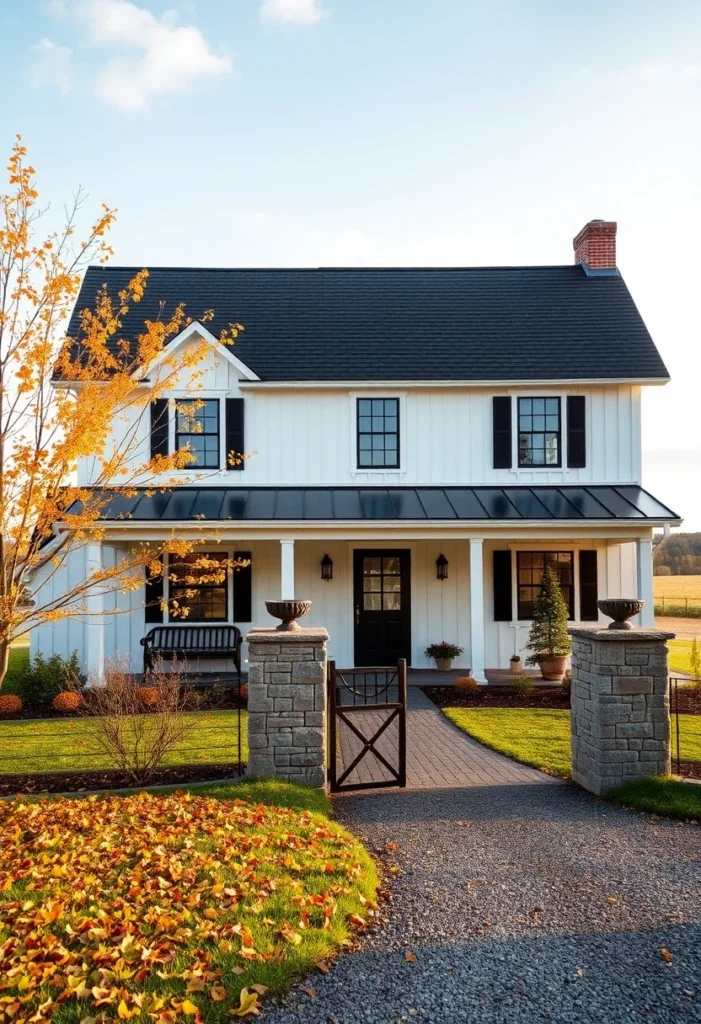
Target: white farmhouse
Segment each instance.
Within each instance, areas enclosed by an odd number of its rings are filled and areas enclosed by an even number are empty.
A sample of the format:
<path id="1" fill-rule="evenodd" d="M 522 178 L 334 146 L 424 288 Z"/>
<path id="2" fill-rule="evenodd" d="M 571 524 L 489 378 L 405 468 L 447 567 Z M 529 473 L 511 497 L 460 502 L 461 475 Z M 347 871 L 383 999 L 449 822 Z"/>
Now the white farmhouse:
<path id="1" fill-rule="evenodd" d="M 667 382 L 668 374 L 615 263 L 615 223 L 592 221 L 575 238 L 575 264 L 566 266 L 421 269 L 151 269 L 145 299 L 125 320 L 124 335 L 158 313 L 159 303 L 185 302 L 191 316 L 213 308 L 213 322 L 191 324 L 171 345 L 187 345 L 236 321 L 246 328 L 234 347 L 216 346 L 206 367 L 198 397 L 205 400 L 196 434 L 183 433 L 171 403 L 155 403 L 142 441 L 156 453 L 191 444 L 198 466 L 181 472 L 182 484 L 169 491 L 121 499 L 108 510 L 104 540 L 77 549 L 49 585 L 57 589 L 100 564 L 112 564 L 133 541 L 193 536 L 202 550 L 251 558 L 219 587 L 194 588 L 188 623 L 233 623 L 241 629 L 272 624 L 264 600 L 294 597 L 313 600 L 310 624 L 326 626 L 331 636 L 329 654 L 341 666 L 388 665 L 405 656 L 412 667 L 431 667 L 423 652 L 429 643 L 446 640 L 465 648 L 455 666 L 469 668 L 479 681 L 524 648 L 543 566 L 556 566 L 573 623 L 597 621 L 597 598 L 636 595 L 645 600 L 641 624 L 653 623 L 652 531 L 679 518 L 641 487 L 641 391 Z M 155 587 L 146 581 L 142 592 L 105 598 L 104 615 L 45 624 L 32 633 L 32 652 L 69 654 L 76 648 L 89 670 L 99 674 L 105 658 L 128 654 L 139 672 L 144 634 L 164 617 Z M 113 295 L 132 277 L 135 268 L 95 267 L 87 271 L 69 333 L 77 332 L 77 311 L 92 303 L 103 282 Z M 230 450 L 255 454 L 236 467 L 226 465 Z M 79 483 L 91 483 L 88 462 L 79 468 Z M 185 380 L 171 399 L 188 397 Z M 111 601 L 127 609 L 111 616 Z M 166 565 L 163 597 L 170 599 Z"/>

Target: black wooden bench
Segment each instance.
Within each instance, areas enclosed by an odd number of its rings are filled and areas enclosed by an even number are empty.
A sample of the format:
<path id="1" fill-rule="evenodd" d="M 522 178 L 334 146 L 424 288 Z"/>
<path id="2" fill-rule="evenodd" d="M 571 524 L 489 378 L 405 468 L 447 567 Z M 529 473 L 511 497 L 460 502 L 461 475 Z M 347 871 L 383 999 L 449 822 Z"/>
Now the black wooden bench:
<path id="1" fill-rule="evenodd" d="M 241 655 L 242 635 L 239 629 L 232 625 L 202 626 L 171 625 L 153 627 L 140 642 L 144 648 L 143 668 L 145 674 L 152 670 L 155 657 L 164 659 L 182 657 L 230 658 L 234 660 L 239 680 L 241 679 Z"/>

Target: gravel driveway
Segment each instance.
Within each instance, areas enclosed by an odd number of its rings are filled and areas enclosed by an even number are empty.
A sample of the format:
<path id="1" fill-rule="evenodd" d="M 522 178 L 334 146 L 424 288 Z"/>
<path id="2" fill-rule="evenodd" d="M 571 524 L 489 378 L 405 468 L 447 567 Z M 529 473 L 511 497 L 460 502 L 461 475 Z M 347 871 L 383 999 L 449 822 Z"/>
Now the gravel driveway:
<path id="1" fill-rule="evenodd" d="M 393 883 L 389 919 L 373 934 L 364 935 L 360 949 L 342 956 L 327 976 L 317 973 L 305 983 L 317 992 L 315 998 L 297 989 L 265 1017 L 272 1024 L 345 1024 L 407 1021 L 529 1024 L 542 1021 L 567 1022 L 684 1024 L 701 1021 L 701 829 L 618 810 L 570 786 L 502 786 L 434 791 L 407 791 L 338 799 L 337 814 L 387 865 L 401 868 Z"/>

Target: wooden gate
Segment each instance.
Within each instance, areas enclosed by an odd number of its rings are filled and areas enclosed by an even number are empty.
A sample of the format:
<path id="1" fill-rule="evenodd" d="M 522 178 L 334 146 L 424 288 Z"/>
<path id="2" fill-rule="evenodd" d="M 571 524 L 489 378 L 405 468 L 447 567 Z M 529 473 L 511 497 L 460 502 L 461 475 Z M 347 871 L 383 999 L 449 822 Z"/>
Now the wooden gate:
<path id="1" fill-rule="evenodd" d="M 338 670 L 332 660 L 328 666 L 329 783 L 331 792 L 406 786 L 407 664 L 405 659 L 400 659 L 396 667 L 374 667 Z"/>

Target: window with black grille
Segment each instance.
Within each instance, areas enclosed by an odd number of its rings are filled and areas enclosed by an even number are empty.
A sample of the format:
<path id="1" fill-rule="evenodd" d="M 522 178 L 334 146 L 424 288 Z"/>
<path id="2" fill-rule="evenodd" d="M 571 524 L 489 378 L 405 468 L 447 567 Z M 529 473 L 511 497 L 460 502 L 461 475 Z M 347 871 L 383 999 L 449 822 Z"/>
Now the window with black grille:
<path id="1" fill-rule="evenodd" d="M 205 621 L 226 622 L 228 618 L 227 583 L 227 555 L 222 553 L 210 553 L 194 552 L 180 557 L 170 556 L 168 573 L 169 585 L 169 621 L 200 622 Z"/>
<path id="2" fill-rule="evenodd" d="M 518 620 L 531 620 L 546 565 L 551 567 L 559 579 L 560 586 L 568 612 L 569 619 L 574 619 L 574 552 L 560 551 L 538 551 L 534 552 L 521 551 L 517 553 Z"/>
<path id="3" fill-rule="evenodd" d="M 178 400 L 176 407 L 176 428 L 175 441 L 176 451 L 188 447 L 195 459 L 185 468 L 220 468 L 220 445 L 219 402 L 216 398 L 202 400 Z"/>
<path id="4" fill-rule="evenodd" d="M 561 463 L 561 419 L 560 398 L 518 398 L 518 467 L 559 467 Z"/>
<path id="5" fill-rule="evenodd" d="M 399 398 L 359 398 L 357 402 L 357 468 L 399 468 Z"/>

